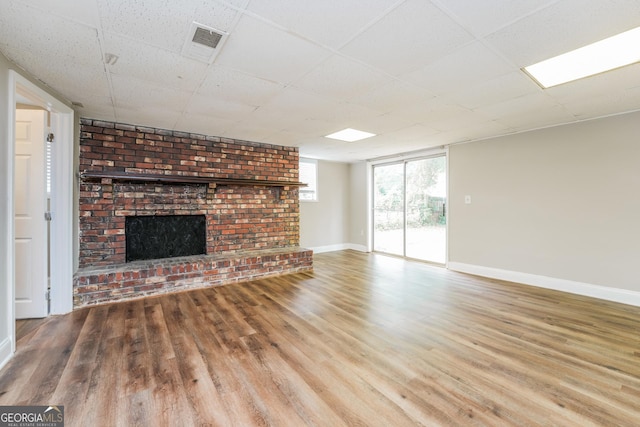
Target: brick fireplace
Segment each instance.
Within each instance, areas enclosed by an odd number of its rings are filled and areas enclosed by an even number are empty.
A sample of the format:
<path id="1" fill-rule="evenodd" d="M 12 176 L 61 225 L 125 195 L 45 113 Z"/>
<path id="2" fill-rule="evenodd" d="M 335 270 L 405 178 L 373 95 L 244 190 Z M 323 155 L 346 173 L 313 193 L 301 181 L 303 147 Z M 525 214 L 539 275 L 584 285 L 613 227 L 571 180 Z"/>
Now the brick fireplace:
<path id="1" fill-rule="evenodd" d="M 79 218 L 79 269 L 74 278 L 74 305 L 80 306 L 191 288 L 223 284 L 273 275 L 312 270 L 312 252 L 299 247 L 298 148 L 265 144 L 81 118 Z M 144 216 L 198 215 L 206 217 L 206 254 L 127 262 L 125 224 L 128 218 Z"/>

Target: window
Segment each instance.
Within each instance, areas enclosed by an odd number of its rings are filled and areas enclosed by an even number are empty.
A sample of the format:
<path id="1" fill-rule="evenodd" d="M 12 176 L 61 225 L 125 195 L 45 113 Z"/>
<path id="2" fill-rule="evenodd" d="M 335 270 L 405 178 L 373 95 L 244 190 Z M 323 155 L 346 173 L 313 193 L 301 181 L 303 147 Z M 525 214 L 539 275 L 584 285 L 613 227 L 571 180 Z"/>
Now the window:
<path id="1" fill-rule="evenodd" d="M 299 194 L 299 199 L 303 201 L 317 201 L 317 160 L 300 158 L 299 163 L 299 181 L 308 185 L 305 187 L 300 187 Z"/>

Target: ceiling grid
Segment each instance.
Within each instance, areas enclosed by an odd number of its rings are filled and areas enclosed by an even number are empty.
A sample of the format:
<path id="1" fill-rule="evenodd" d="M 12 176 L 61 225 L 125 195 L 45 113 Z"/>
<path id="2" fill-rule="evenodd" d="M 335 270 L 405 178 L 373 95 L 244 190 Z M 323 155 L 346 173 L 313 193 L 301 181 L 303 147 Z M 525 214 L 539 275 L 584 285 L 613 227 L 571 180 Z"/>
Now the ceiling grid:
<path id="1" fill-rule="evenodd" d="M 336 161 L 356 161 L 612 115 L 640 109 L 640 64 L 543 90 L 521 70 L 525 66 L 637 26 L 640 21 L 640 3 L 636 0 L 482 0 L 390 0 L 301 2 L 290 0 L 95 0 L 79 2 L 72 0 L 5 0 L 0 18 L 0 52 L 77 105 L 79 116 L 298 147 L 302 155 Z M 194 22 L 230 34 L 211 65 L 182 55 L 182 49 Z M 349 127 L 377 134 L 362 141 L 347 143 L 330 141 L 323 136 Z"/>

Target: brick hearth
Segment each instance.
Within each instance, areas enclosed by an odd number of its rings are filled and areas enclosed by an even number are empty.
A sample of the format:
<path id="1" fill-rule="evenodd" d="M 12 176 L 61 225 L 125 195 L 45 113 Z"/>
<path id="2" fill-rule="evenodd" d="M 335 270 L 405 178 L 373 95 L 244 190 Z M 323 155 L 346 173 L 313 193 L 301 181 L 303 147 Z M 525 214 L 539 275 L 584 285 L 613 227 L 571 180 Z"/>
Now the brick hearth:
<path id="1" fill-rule="evenodd" d="M 119 299 L 140 297 L 155 294 L 209 286 L 223 285 L 241 281 L 310 270 L 312 266 L 312 251 L 300 248 L 285 248 L 254 251 L 243 251 L 213 255 L 183 257 L 146 261 L 139 261 L 118 265 L 82 268 L 78 273 L 75 286 L 74 305 L 79 306 L 113 301 Z"/>
<path id="2" fill-rule="evenodd" d="M 79 269 L 74 280 L 74 303 L 78 306 L 200 286 L 217 285 L 271 275 L 312 269 L 312 252 L 299 247 L 299 213 L 298 188 L 285 183 L 298 181 L 298 152 L 296 147 L 286 147 L 81 118 L 80 159 L 80 172 L 130 174 L 155 176 L 272 181 L 283 182 L 282 188 L 259 185 L 227 185 L 221 186 L 193 183 L 130 182 L 125 179 L 80 180 L 80 210 Z M 205 215 L 207 224 L 206 255 L 141 262 L 125 263 L 125 218 L 129 216 L 152 215 L 196 215 Z"/>

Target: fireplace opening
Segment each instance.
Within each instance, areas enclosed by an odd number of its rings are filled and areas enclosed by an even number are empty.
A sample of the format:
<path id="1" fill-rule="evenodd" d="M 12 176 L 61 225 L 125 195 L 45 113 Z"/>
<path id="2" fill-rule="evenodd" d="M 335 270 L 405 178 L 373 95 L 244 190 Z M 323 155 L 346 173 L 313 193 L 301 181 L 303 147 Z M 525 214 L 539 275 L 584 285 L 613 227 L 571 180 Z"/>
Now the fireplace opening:
<path id="1" fill-rule="evenodd" d="M 205 215 L 171 215 L 167 216 L 131 216 L 125 218 L 126 262 L 134 261 L 206 254 L 206 220 Z"/>

